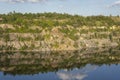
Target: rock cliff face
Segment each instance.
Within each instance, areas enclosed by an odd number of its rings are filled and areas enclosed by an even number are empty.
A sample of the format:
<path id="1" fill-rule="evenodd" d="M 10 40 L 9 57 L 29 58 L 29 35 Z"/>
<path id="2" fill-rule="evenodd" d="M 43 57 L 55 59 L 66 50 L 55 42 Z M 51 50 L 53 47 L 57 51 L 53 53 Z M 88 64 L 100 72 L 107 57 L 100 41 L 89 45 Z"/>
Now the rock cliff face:
<path id="1" fill-rule="evenodd" d="M 75 28 L 75 27 L 69 25 L 65 27 L 59 26 L 54 27 L 50 29 L 48 28 L 42 29 L 44 28 L 36 28 L 35 30 L 37 29 L 41 31 L 35 33 L 35 31 L 30 33 L 30 32 L 21 33 L 15 32 L 6 32 L 4 31 L 8 29 L 15 30 L 15 29 L 12 25 L 6 24 L 2 24 L 1 26 L 0 24 L 0 28 L 3 30 L 0 35 L 0 51 L 35 51 L 43 51 L 60 50 L 78 50 L 82 48 L 89 47 L 101 47 L 112 46 L 116 46 L 120 44 L 120 26 L 104 27 L 106 26 L 96 27 L 90 27 L 84 26 Z M 34 30 L 34 25 L 32 29 Z"/>

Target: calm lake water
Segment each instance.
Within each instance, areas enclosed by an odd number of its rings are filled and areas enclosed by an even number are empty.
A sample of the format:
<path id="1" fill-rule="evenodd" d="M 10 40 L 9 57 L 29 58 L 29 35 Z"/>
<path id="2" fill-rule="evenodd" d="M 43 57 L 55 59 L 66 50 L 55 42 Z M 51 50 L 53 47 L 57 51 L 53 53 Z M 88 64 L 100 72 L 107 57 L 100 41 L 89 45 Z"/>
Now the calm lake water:
<path id="1" fill-rule="evenodd" d="M 101 49 L 94 48 L 90 49 L 83 49 L 79 51 L 65 51 L 55 52 L 57 51 L 51 52 L 32 52 L 27 53 L 23 52 L 15 53 L 0 53 L 0 80 L 119 80 L 120 78 L 120 48 L 103 48 Z"/>

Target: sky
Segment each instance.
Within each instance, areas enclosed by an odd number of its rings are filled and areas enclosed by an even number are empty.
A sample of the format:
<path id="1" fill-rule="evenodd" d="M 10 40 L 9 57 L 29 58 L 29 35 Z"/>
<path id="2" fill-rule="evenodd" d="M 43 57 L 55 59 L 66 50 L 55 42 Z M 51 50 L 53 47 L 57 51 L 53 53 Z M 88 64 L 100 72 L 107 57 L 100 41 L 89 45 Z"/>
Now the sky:
<path id="1" fill-rule="evenodd" d="M 49 12 L 66 13 L 71 14 L 76 15 L 74 14 L 86 16 L 93 15 L 120 15 L 120 0 L 0 0 L 0 14 L 2 14 L 12 12 L 14 11 L 24 13 L 30 13 L 28 12 L 35 13 L 40 13 Z"/>

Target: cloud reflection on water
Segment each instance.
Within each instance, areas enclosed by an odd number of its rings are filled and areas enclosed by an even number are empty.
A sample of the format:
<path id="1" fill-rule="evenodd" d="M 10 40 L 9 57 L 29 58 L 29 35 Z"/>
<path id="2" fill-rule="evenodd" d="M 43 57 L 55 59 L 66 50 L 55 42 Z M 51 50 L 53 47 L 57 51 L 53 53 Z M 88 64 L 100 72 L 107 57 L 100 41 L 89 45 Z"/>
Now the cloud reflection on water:
<path id="1" fill-rule="evenodd" d="M 62 80 L 82 80 L 88 76 L 88 73 L 96 69 L 98 66 L 94 65 L 91 65 L 89 64 L 84 67 L 79 69 L 77 69 L 77 68 L 71 71 L 67 71 L 67 70 L 60 71 L 57 73 L 58 77 Z"/>

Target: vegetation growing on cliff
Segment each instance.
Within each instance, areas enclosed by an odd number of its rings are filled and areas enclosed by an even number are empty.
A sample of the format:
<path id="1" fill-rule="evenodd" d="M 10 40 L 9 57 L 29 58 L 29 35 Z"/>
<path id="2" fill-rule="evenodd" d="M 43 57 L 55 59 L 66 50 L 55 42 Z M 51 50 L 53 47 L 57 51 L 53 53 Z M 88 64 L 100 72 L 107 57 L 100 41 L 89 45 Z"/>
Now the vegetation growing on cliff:
<path id="1" fill-rule="evenodd" d="M 43 51 L 56 50 L 74 50 L 79 49 L 83 47 L 97 47 L 112 46 L 119 45 L 120 43 L 120 17 L 118 16 L 101 16 L 103 15 L 95 16 L 87 16 L 71 15 L 67 14 L 51 13 L 35 13 L 37 14 L 29 13 L 21 14 L 23 13 L 10 12 L 12 13 L 4 14 L 0 14 L 0 19 L 1 17 L 0 24 L 0 50 L 30 50 L 39 50 Z"/>
<path id="2" fill-rule="evenodd" d="M 42 28 L 46 28 L 46 27 L 50 29 L 51 28 L 56 26 L 60 26 L 64 27 L 68 25 L 76 27 L 87 26 L 91 27 L 96 26 L 104 26 L 109 27 L 114 25 L 119 26 L 120 26 L 120 17 L 118 16 L 101 16 L 103 15 L 95 16 L 87 16 L 85 17 L 77 15 L 62 14 L 54 13 L 37 13 L 35 14 L 31 13 L 27 13 L 23 14 L 21 13 L 11 12 L 7 14 L 0 14 L 0 18 L 2 18 L 2 20 L 0 22 L 2 24 L 12 24 L 16 30 L 14 31 L 17 32 L 41 32 L 38 29 L 34 30 L 30 29 L 31 26 L 38 26 Z M 6 30 L 6 31 L 10 31 L 12 32 L 15 30 L 8 30 L 10 29 Z"/>

